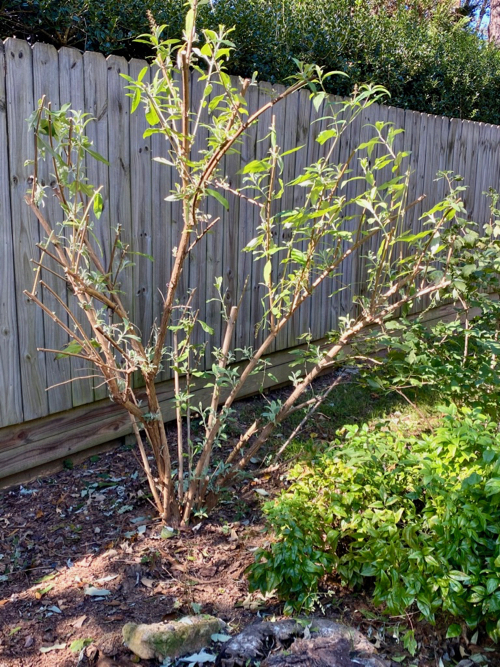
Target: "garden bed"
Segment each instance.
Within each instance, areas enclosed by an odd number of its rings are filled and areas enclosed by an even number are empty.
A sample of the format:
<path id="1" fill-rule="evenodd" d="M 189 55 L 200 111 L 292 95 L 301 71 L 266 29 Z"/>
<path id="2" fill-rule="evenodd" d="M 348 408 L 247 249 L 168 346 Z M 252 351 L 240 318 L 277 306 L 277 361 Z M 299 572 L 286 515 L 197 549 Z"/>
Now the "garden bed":
<path id="1" fill-rule="evenodd" d="M 227 622 L 232 633 L 261 617 L 281 617 L 283 605 L 275 599 L 249 593 L 245 570 L 253 560 L 253 552 L 269 538 L 265 533 L 260 504 L 284 486 L 283 469 L 262 475 L 257 471 L 228 493 L 211 517 L 196 519 L 189 530 L 168 535 L 154 517 L 154 511 L 143 494 L 146 487 L 133 449 L 122 447 L 66 469 L 53 476 L 2 492 L 0 581 L 0 667 L 69 667 L 78 664 L 78 640 L 91 639 L 100 652 L 101 666 L 113 664 L 127 665 L 133 656 L 121 643 L 121 629 L 126 622 L 155 622 L 198 612 L 215 614 Z M 325 594 L 320 597 L 322 608 L 315 613 L 359 627 L 395 664 L 426 666 L 454 665 L 466 656 L 493 665 L 500 665 L 500 654 L 483 634 L 464 631 L 462 637 L 446 639 L 447 621 L 434 626 L 418 620 L 419 612 L 396 618 L 385 615 L 370 603 L 369 591 L 354 593 L 344 589 L 333 579 L 325 583 Z M 308 444 L 328 441 L 337 425 L 335 420 L 349 421 L 389 409 L 392 419 L 409 419 L 403 407 L 354 387 L 343 388 L 335 407 L 336 419 L 326 407 L 307 427 L 301 440 Z M 237 411 L 242 423 L 262 408 L 263 397 L 241 402 Z M 411 624 L 419 645 L 415 659 L 404 650 L 400 638 Z M 282 438 L 294 427 L 288 423 Z"/>

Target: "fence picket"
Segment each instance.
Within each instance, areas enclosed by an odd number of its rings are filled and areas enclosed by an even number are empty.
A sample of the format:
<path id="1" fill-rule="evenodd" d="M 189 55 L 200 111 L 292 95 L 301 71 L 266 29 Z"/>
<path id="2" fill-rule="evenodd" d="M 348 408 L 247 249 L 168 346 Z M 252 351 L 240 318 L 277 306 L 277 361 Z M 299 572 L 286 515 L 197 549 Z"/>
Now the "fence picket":
<path id="1" fill-rule="evenodd" d="M 13 249 L 13 233 L 9 186 L 10 175 L 9 168 L 9 139 L 7 123 L 7 112 L 5 82 L 4 77 L 0 77 L 0 164 L 4 166 L 0 171 L 0 222 L 0 250 L 2 257 L 0 264 L 0 333 L 0 390 L 2 398 L 0 402 L 0 426 L 23 422 L 22 400 L 20 379 L 18 328 L 16 306 L 19 286 L 16 282 Z M 4 46 L 0 42 L 0 72 L 5 72 L 5 57 Z"/>
<path id="2" fill-rule="evenodd" d="M 73 110 L 83 110 L 85 106 L 83 69 L 83 56 L 78 50 L 65 47 L 59 50 L 59 96 L 60 104 L 70 103 Z M 87 362 L 73 357 L 70 362 L 71 368 L 71 378 L 72 406 L 79 406 L 93 401 L 93 381 L 90 376 L 95 372 Z M 69 299 L 69 305 L 72 312 L 77 317 L 81 312 L 80 308 L 74 299 Z M 83 321 L 83 326 L 87 335 L 91 335 L 91 328 L 87 321 Z"/>
<path id="3" fill-rule="evenodd" d="M 34 157 L 34 139 L 27 133 L 26 120 L 34 110 L 32 48 L 24 41 L 10 38 L 5 41 L 6 67 L 7 73 L 6 82 L 7 116 L 9 139 L 9 163 L 11 188 L 10 192 L 16 288 L 16 299 L 19 322 L 17 333 L 19 341 L 19 358 L 23 401 L 24 421 L 48 414 L 49 410 L 46 388 L 46 354 L 37 350 L 45 344 L 43 333 L 44 327 L 43 312 L 22 293 L 23 289 L 32 290 L 34 275 L 31 259 L 39 255 L 36 245 L 40 240 L 39 225 L 23 200 L 31 182 L 32 165 L 25 165 L 25 161 Z"/>

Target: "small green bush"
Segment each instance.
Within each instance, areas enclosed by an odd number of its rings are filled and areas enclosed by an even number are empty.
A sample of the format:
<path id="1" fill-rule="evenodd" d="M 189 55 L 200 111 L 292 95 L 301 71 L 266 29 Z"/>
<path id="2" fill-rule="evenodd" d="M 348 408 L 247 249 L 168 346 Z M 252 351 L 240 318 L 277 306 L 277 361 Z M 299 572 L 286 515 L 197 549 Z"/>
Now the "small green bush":
<path id="1" fill-rule="evenodd" d="M 461 253 L 458 261 L 452 260 L 456 273 L 452 293 L 456 314 L 452 321 L 440 321 L 429 327 L 426 311 L 414 320 L 402 318 L 385 323 L 381 333 L 376 333 L 368 343 L 365 355 L 384 348 L 387 352 L 381 363 L 363 369 L 363 376 L 370 387 L 379 390 L 397 390 L 407 393 L 425 388 L 447 400 L 450 396 L 455 403 L 479 408 L 495 419 L 500 418 L 500 301 L 495 297 L 500 291 L 500 223 L 499 194 L 490 189 L 491 218 L 480 234 L 463 219 L 459 221 L 459 227 L 467 230 L 462 239 L 452 241 L 461 244 Z M 448 232 L 455 238 L 456 231 L 453 227 Z M 376 348 L 369 347 L 373 342 Z"/>
<path id="2" fill-rule="evenodd" d="M 482 311 L 469 319 L 466 327 L 459 317 L 451 322 L 442 321 L 429 328 L 424 319 L 395 321 L 391 333 L 397 328 L 400 337 L 387 337 L 387 355 L 382 365 L 363 370 L 363 375 L 368 385 L 375 390 L 390 390 L 397 388 L 412 397 L 413 392 L 425 388 L 442 397 L 451 396 L 457 404 L 479 407 L 493 418 L 499 418 L 500 398 L 500 368 L 499 364 L 500 346 L 498 335 L 500 324 L 500 302 L 484 297 L 480 302 L 472 301 L 470 305 L 473 309 L 480 307 Z M 383 339 L 378 340 L 383 346 Z"/>
<path id="3" fill-rule="evenodd" d="M 391 614 L 401 614 L 415 604 L 426 619 L 432 622 L 439 610 L 461 618 L 472 628 L 486 620 L 487 631 L 495 640 L 500 638 L 500 438 L 497 424 L 479 411 L 452 406 L 446 410 L 442 424 L 433 434 L 415 438 L 392 432 L 383 421 L 372 431 L 367 425 L 346 427 L 327 451 L 309 465 L 298 465 L 291 473 L 292 486 L 275 501 L 266 504 L 265 511 L 275 537 L 271 544 L 258 552 L 251 570 L 251 585 L 263 592 L 275 591 L 286 600 L 290 610 L 312 606 L 321 580 L 327 575 L 338 574 L 344 585 L 355 587 L 365 584 L 372 586 L 375 604 L 384 604 Z"/>

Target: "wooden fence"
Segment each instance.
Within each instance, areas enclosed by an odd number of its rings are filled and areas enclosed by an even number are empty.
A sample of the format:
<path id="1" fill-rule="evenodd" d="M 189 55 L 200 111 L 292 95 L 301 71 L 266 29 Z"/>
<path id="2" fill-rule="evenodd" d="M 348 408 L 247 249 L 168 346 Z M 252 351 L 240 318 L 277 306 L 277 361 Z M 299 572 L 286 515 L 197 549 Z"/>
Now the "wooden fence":
<path id="1" fill-rule="evenodd" d="M 96 150 L 109 159 L 109 166 L 91 160 L 88 164 L 89 181 L 103 186 L 104 210 L 96 232 L 105 255 L 109 252 L 112 230 L 120 223 L 125 240 L 134 251 L 154 255 L 154 263 L 140 256 L 123 282 L 126 304 L 144 332 L 148 332 L 160 309 L 180 225 L 179 204 L 164 202 L 176 179 L 168 168 L 151 160 L 153 156 L 166 156 L 166 143 L 157 135 L 143 139 L 146 124 L 141 111 L 132 114 L 121 74 L 138 75 L 145 62 L 64 48 L 59 51 L 45 44 L 7 39 L 0 49 L 0 478 L 63 455 L 56 441 L 70 432 L 72 443 L 64 453 L 86 448 L 127 431 L 126 422 L 116 428 L 100 420 L 89 404 L 104 406 L 105 391 L 98 377 L 66 383 L 86 371 L 77 361 L 58 360 L 37 350 L 41 347 L 61 349 L 67 341 L 63 333 L 22 293 L 33 284 L 32 258 L 37 256 L 41 234 L 23 199 L 30 182 L 31 167 L 24 162 L 33 156 L 33 138 L 29 135 L 26 120 L 44 94 L 55 108 L 66 102 L 96 118 L 87 128 Z M 500 127 L 373 105 L 354 122 L 341 143 L 336 159 L 345 160 L 352 148 L 372 135 L 369 125 L 377 120 L 389 121 L 406 131 L 398 137 L 398 148 L 410 149 L 414 175 L 410 185 L 409 202 L 424 192 L 428 198 L 411 211 L 410 225 L 417 230 L 421 213 L 444 195 L 444 183 L 434 180 L 437 170 L 460 172 L 468 186 L 464 199 L 471 218 L 483 223 L 488 219 L 488 203 L 481 193 L 491 187 L 500 189 Z M 201 318 L 215 328 L 217 342 L 221 331 L 220 305 L 213 301 L 215 277 L 222 276 L 224 298 L 227 308 L 239 299 L 245 280 L 249 277 L 235 336 L 235 347 L 256 345 L 254 326 L 260 316 L 262 267 L 240 249 L 254 236 L 258 221 L 253 207 L 233 197 L 219 225 L 196 248 L 183 277 L 182 291 L 197 286 L 196 300 Z M 363 263 L 353 258 L 344 268 L 334 287 L 346 287 L 330 300 L 333 284 L 325 284 L 307 307 L 278 339 L 272 351 L 283 363 L 283 351 L 296 345 L 299 334 L 309 329 L 317 340 L 351 309 L 353 293 L 363 289 Z M 274 108 L 279 143 L 285 151 L 298 145 L 305 145 L 286 162 L 284 181 L 288 181 L 308 163 L 319 158 L 323 149 L 315 140 L 325 122 L 312 122 L 322 116 L 322 108 L 316 113 L 305 90 Z M 270 112 L 244 137 L 240 153 L 226 157 L 224 170 L 233 184 L 238 185 L 238 171 L 245 163 L 266 153 L 269 143 L 264 139 L 271 121 Z M 262 85 L 248 90 L 249 112 L 269 98 L 269 86 Z M 302 188 L 285 195 L 284 208 L 301 203 Z M 55 219 L 57 208 L 49 197 L 45 211 Z M 41 175 L 50 184 L 50 170 L 47 165 Z M 357 192 L 354 182 L 348 189 L 347 196 Z M 117 414 L 106 402 L 107 414 Z M 215 204 L 209 204 L 208 212 L 215 214 Z M 193 85 L 193 97 L 199 96 L 199 89 Z M 166 372 L 160 379 L 169 386 Z M 48 274 L 47 283 L 55 284 Z"/>

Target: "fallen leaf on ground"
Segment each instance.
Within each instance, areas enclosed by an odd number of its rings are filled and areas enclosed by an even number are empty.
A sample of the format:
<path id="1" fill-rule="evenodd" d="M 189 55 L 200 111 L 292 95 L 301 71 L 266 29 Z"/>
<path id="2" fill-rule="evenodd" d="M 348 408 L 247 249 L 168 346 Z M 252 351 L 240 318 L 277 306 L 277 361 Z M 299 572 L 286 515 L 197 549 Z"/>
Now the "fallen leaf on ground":
<path id="1" fill-rule="evenodd" d="M 83 639 L 78 639 L 73 641 L 69 647 L 69 649 L 73 652 L 79 652 L 84 648 L 92 643 L 95 640 L 92 638 L 81 638 Z"/>
<path id="2" fill-rule="evenodd" d="M 231 636 L 226 634 L 216 633 L 211 635 L 211 640 L 215 642 L 220 642 L 222 643 L 230 640 Z"/>
<path id="3" fill-rule="evenodd" d="M 97 579 L 96 582 L 99 583 L 103 583 L 114 580 L 115 579 L 120 575 L 117 574 L 113 574 Z"/>
<path id="4" fill-rule="evenodd" d="M 161 538 L 166 539 L 170 539 L 175 536 L 177 535 L 177 533 L 174 528 L 168 526 L 164 526 L 161 531 L 160 536 Z"/>
<path id="5" fill-rule="evenodd" d="M 66 643 L 61 643 L 59 644 L 55 644 L 51 646 L 46 647 L 42 647 L 40 648 L 40 652 L 45 653 L 55 650 L 61 650 L 65 648 L 66 648 Z"/>
<path id="6" fill-rule="evenodd" d="M 215 662 L 217 656 L 207 653 L 204 649 L 198 653 L 180 659 L 180 662 L 197 663 L 211 662 Z"/>
<path id="7" fill-rule="evenodd" d="M 61 609 L 57 606 L 56 605 L 52 605 L 52 606 L 47 607 L 47 611 L 50 611 L 55 613 L 60 614 L 62 613 Z"/>
<path id="8" fill-rule="evenodd" d="M 73 621 L 71 624 L 74 628 L 81 628 L 83 624 L 87 617 L 87 615 L 82 615 Z"/>
<path id="9" fill-rule="evenodd" d="M 142 577 L 141 579 L 141 583 L 148 588 L 152 588 L 154 584 L 154 580 L 146 577 Z"/>
<path id="10" fill-rule="evenodd" d="M 84 588 L 84 594 L 90 596 L 106 596 L 111 594 L 110 590 L 105 589 L 101 589 L 93 586 L 89 586 Z"/>

